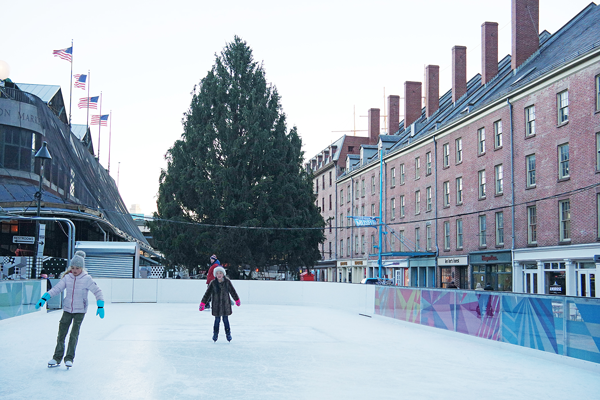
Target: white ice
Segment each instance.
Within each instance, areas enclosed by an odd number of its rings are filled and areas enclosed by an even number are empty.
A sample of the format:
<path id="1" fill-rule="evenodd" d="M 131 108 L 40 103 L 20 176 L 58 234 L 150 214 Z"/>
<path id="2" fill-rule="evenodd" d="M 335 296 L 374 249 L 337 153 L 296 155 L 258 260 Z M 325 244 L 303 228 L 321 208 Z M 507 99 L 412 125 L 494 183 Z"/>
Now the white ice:
<path id="1" fill-rule="evenodd" d="M 298 306 L 244 305 L 235 308 L 230 318 L 233 340 L 230 344 L 225 340 L 223 328 L 216 344 L 211 340 L 213 319 L 209 311 L 199 312 L 196 304 L 147 304 L 113 303 L 106 306 L 106 318 L 102 320 L 90 309 L 83 322 L 73 368 L 67 370 L 64 365 L 51 369 L 46 366 L 53 354 L 61 311 L 35 313 L 0 321 L 0 399 L 170 399 L 487 399 L 585 399 L 600 398 L 600 365 L 458 334 L 377 316 L 371 318 L 348 312 L 325 308 Z"/>

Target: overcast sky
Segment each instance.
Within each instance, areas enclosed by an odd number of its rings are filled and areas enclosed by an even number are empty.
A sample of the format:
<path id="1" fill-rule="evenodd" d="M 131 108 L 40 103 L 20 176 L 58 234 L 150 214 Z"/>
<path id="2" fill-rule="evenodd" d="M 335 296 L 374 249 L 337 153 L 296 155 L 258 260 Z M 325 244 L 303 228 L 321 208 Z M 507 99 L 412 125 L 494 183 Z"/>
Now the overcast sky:
<path id="1" fill-rule="evenodd" d="M 302 138 L 306 159 L 311 157 L 344 134 L 353 135 L 352 130 L 367 130 L 366 116 L 369 108 L 384 109 L 385 97 L 391 94 L 403 96 L 404 81 L 423 81 L 425 65 L 440 65 L 440 95 L 450 89 L 452 46 L 467 45 L 467 79 L 481 72 L 481 24 L 487 21 L 499 23 L 499 60 L 511 52 L 510 0 L 438 0 L 352 1 L 306 0 L 301 2 L 255 0 L 231 0 L 224 2 L 197 0 L 150 1 L 108 0 L 93 3 L 78 1 L 9 0 L 2 4 L 2 34 L 0 40 L 0 59 L 10 65 L 10 77 L 14 82 L 61 85 L 67 105 L 69 100 L 70 64 L 53 56 L 51 51 L 68 47 L 74 42 L 73 74 L 91 74 L 91 97 L 103 92 L 102 115 L 112 111 L 111 174 L 117 183 L 126 206 L 138 204 L 146 215 L 155 211 L 160 171 L 167 166 L 163 156 L 182 133 L 181 118 L 190 105 L 192 88 L 210 71 L 217 54 L 238 34 L 253 50 L 255 59 L 263 63 L 267 80 L 277 87 L 289 127 L 296 125 Z M 540 31 L 555 32 L 589 4 L 588 0 L 540 0 Z M 73 88 L 72 123 L 86 124 L 86 111 L 77 109 L 77 100 L 88 92 Z M 108 167 L 108 128 L 101 128 L 100 162 Z M 98 126 L 91 128 L 95 146 L 98 150 Z M 367 132 L 355 132 L 361 137 Z"/>

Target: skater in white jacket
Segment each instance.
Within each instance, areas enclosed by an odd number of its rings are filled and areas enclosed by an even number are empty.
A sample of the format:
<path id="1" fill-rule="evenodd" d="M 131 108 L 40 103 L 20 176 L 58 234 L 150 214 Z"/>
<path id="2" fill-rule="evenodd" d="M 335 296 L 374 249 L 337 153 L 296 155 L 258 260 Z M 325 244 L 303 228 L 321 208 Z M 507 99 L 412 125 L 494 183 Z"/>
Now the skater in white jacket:
<path id="1" fill-rule="evenodd" d="M 43 295 L 36 305 L 36 309 L 42 307 L 50 298 L 60 294 L 64 290 L 66 291 L 63 303 L 63 314 L 59 323 L 57 342 L 53 358 L 48 363 L 49 367 L 59 366 L 64 356 L 65 365 L 69 368 L 72 367 L 81 324 L 87 311 L 88 301 L 88 291 L 92 291 L 96 298 L 98 307 L 96 315 L 104 319 L 104 298 L 101 290 L 87 272 L 85 268 L 85 253 L 78 250 L 70 261 L 68 269 L 61 276 L 61 280 L 50 290 Z M 64 355 L 65 349 L 65 339 L 71 323 L 73 323 L 69 340 L 66 357 Z"/>

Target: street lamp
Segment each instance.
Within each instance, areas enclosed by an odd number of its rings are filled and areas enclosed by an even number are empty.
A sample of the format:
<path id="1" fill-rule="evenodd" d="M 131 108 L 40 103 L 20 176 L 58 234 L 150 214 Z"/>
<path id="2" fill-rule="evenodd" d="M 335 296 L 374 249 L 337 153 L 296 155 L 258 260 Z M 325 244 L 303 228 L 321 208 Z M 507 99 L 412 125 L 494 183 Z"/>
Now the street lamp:
<path id="1" fill-rule="evenodd" d="M 37 217 L 40 217 L 40 213 L 42 193 L 43 189 L 42 186 L 43 182 L 44 162 L 46 160 L 51 160 L 52 158 L 47 148 L 47 142 L 44 141 L 41 147 L 35 155 L 35 160 L 40 160 L 39 189 L 35 194 L 35 197 L 37 201 Z M 39 240 L 39 221 L 36 221 L 36 232 L 35 251 L 32 265 L 31 278 L 34 279 L 36 278 L 36 267 L 38 254 Z"/>

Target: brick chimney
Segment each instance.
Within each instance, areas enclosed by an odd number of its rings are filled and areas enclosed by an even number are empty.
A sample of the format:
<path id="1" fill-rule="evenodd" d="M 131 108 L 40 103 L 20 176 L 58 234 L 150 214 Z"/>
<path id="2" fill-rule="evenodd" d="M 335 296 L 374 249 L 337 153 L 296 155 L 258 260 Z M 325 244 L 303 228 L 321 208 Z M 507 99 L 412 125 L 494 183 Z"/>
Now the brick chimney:
<path id="1" fill-rule="evenodd" d="M 484 22 L 482 26 L 482 84 L 485 84 L 498 74 L 498 23 L 492 22 Z"/>
<path id="2" fill-rule="evenodd" d="M 466 46 L 454 46 L 452 49 L 452 101 L 455 102 L 463 95 L 467 92 L 466 70 Z"/>
<path id="3" fill-rule="evenodd" d="M 439 109 L 439 66 L 435 65 L 428 65 L 425 69 L 426 103 L 426 117 L 428 118 Z"/>
<path id="4" fill-rule="evenodd" d="M 512 35 L 511 67 L 513 70 L 518 67 L 534 53 L 539 49 L 539 0 L 512 0 L 511 9 Z"/>
<path id="5" fill-rule="evenodd" d="M 399 117 L 400 111 L 399 109 L 400 105 L 400 97 L 396 95 L 390 95 L 387 99 L 388 110 L 387 127 L 387 134 L 391 135 L 397 132 L 399 128 L 399 121 L 400 115 Z"/>
<path id="6" fill-rule="evenodd" d="M 373 145 L 377 144 L 379 140 L 380 128 L 380 109 L 376 108 L 371 108 L 368 112 L 368 129 L 369 145 Z"/>
<path id="7" fill-rule="evenodd" d="M 405 129 L 418 119 L 421 115 L 422 105 L 421 99 L 422 93 L 422 82 L 416 82 L 406 81 L 404 85 L 405 88 L 404 117 L 405 115 L 404 124 Z"/>

